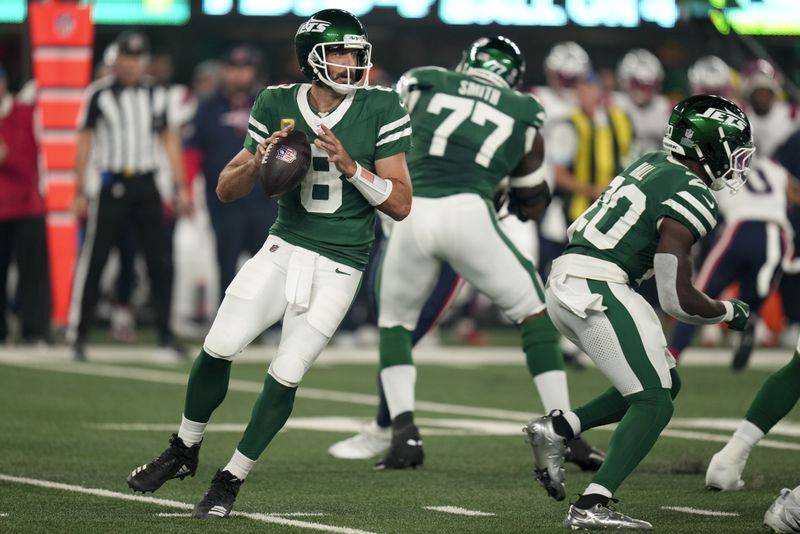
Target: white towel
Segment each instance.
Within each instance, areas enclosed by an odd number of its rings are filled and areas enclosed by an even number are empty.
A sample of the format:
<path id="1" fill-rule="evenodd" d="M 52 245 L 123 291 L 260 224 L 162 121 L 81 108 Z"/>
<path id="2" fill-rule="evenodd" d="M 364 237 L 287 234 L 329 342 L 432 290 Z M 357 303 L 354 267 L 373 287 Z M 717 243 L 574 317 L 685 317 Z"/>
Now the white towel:
<path id="1" fill-rule="evenodd" d="M 292 310 L 300 312 L 308 310 L 310 303 L 316 261 L 320 254 L 298 247 L 294 247 L 287 266 L 287 270 L 285 290 L 285 296 L 289 305 Z"/>
<path id="2" fill-rule="evenodd" d="M 582 319 L 587 318 L 589 312 L 601 312 L 607 309 L 602 303 L 602 295 L 589 293 L 580 293 L 571 288 L 566 282 L 569 275 L 563 274 L 549 279 L 549 287 L 554 296 L 558 299 L 560 305 Z"/>

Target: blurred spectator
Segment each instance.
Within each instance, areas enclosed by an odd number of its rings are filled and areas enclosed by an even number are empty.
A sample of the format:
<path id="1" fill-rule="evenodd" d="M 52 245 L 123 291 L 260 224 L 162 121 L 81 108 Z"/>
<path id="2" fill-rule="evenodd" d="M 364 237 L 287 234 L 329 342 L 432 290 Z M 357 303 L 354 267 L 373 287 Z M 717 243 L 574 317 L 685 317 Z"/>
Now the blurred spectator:
<path id="1" fill-rule="evenodd" d="M 199 103 L 217 93 L 220 85 L 222 73 L 222 63 L 216 60 L 207 60 L 198 64 L 194 69 L 192 83 L 192 93 Z"/>
<path id="2" fill-rule="evenodd" d="M 17 309 L 21 323 L 21 338 L 24 343 L 46 342 L 49 338 L 50 326 L 51 298 L 45 220 L 45 204 L 41 195 L 34 107 L 15 100 L 8 91 L 6 71 L 0 64 L 0 343 L 4 342 L 8 335 L 6 322 L 7 276 L 11 260 L 15 260 L 18 274 L 18 284 L 16 293 Z"/>
<path id="3" fill-rule="evenodd" d="M 189 212 L 191 205 L 184 181 L 180 139 L 174 130 L 167 127 L 166 99 L 145 78 L 149 49 L 147 39 L 141 34 L 126 30 L 117 39 L 118 50 L 114 63 L 114 75 L 95 82 L 87 89 L 79 118 L 76 163 L 76 190 L 74 208 L 76 215 L 87 218 L 87 233 L 76 268 L 68 336 L 72 344 L 73 356 L 81 361 L 86 358 L 86 343 L 98 295 L 98 283 L 110 250 L 127 224 L 133 221 L 137 239 L 146 259 L 152 294 L 156 307 L 160 348 L 176 356 L 183 352 L 172 334 L 169 322 L 170 296 L 168 247 L 160 198 L 155 181 L 158 159 L 157 146 L 161 144 L 172 166 L 178 189 L 178 201 L 181 211 Z M 89 149 L 96 140 L 95 153 L 100 170 L 100 190 L 97 199 L 90 203 L 85 188 Z"/>
<path id="4" fill-rule="evenodd" d="M 621 92 L 614 94 L 614 102 L 624 109 L 630 118 L 633 129 L 633 137 L 630 153 L 625 165 L 634 161 L 645 153 L 661 149 L 664 129 L 672 110 L 672 103 L 661 94 L 664 72 L 660 61 L 655 55 L 644 49 L 635 49 L 628 52 L 619 63 L 617 75 Z"/>
<path id="5" fill-rule="evenodd" d="M 221 87 L 214 95 L 201 102 L 193 121 L 192 136 L 189 142 L 189 147 L 199 152 L 202 170 L 205 180 L 207 206 L 216 238 L 217 257 L 219 265 L 220 300 L 235 274 L 239 255 L 244 251 L 252 256 L 261 248 L 277 215 L 277 206 L 274 200 L 268 199 L 257 186 L 250 194 L 232 204 L 224 204 L 217 198 L 216 188 L 220 172 L 233 156 L 241 150 L 247 128 L 250 112 L 257 92 L 256 77 L 260 61 L 258 54 L 248 47 L 240 46 L 230 52 L 223 67 Z"/>

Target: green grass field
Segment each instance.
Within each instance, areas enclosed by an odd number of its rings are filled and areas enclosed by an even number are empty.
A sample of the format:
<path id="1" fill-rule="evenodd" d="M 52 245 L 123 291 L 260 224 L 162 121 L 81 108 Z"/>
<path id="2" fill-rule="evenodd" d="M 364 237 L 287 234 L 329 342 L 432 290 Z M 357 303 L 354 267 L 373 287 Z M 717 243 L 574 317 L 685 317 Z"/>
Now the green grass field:
<path id="1" fill-rule="evenodd" d="M 417 417 L 425 440 L 426 462 L 422 470 L 394 472 L 374 471 L 369 461 L 340 461 L 327 456 L 326 448 L 372 416 L 375 370 L 374 365 L 337 363 L 324 355 L 325 364 L 311 370 L 300 390 L 288 429 L 277 436 L 244 485 L 234 510 L 249 513 L 224 520 L 224 531 L 299 532 L 312 529 L 330 532 L 528 532 L 558 532 L 568 503 L 551 501 L 531 477 L 532 456 L 520 430 L 528 415 L 542 410 L 524 366 L 510 364 L 461 366 L 423 364 L 419 369 Z M 235 447 L 261 385 L 267 363 L 237 362 L 227 399 L 215 415 L 201 452 L 201 464 L 196 478 L 170 482 L 151 498 L 133 500 L 124 480 L 130 470 L 160 453 L 180 418 L 188 365 L 157 365 L 145 362 L 75 364 L 61 359 L 0 355 L 0 532 L 209 532 L 223 529 L 218 523 L 191 521 L 186 510 L 201 497 L 216 469 L 224 465 Z M 703 489 L 703 476 L 709 458 L 727 439 L 769 371 L 756 369 L 736 376 L 724 367 L 688 366 L 682 369 L 683 387 L 673 423 L 646 460 L 618 492 L 619 509 L 652 522 L 658 531 L 681 533 L 759 531 L 764 512 L 781 488 L 800 484 L 800 414 L 796 409 L 782 428 L 754 452 L 745 475 L 746 493 L 713 493 Z M 596 370 L 569 372 L 572 401 L 579 404 L 608 386 Z M 578 494 L 591 476 L 568 467 L 568 492 Z M 584 434 L 595 446 L 606 447 L 610 434 L 606 428 Z M 425 508 L 451 506 L 492 515 L 464 516 Z M 687 507 L 736 515 L 695 515 L 665 507 Z"/>

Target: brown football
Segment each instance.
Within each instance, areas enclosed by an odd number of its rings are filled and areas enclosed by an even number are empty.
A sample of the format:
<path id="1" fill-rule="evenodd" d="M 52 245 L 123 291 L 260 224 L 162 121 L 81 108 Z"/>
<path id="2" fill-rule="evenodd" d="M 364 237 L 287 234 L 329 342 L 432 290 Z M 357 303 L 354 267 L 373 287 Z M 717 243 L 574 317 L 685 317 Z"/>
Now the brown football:
<path id="1" fill-rule="evenodd" d="M 299 130 L 292 130 L 286 137 L 280 138 L 276 144 L 269 145 L 266 153 L 259 168 L 259 179 L 263 190 L 269 197 L 278 197 L 292 190 L 300 183 L 307 173 L 311 163 L 311 148 L 306 134 Z"/>

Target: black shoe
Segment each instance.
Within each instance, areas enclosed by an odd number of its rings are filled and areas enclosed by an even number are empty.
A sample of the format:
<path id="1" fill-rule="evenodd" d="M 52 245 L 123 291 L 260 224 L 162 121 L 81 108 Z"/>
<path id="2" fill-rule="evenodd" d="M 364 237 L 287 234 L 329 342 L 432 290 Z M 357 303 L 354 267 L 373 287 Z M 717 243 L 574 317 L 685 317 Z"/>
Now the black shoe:
<path id="1" fill-rule="evenodd" d="M 602 465 L 605 459 L 605 453 L 592 447 L 589 443 L 579 437 L 567 440 L 567 452 L 565 457 L 566 461 L 575 464 L 583 471 L 597 471 Z"/>
<path id="2" fill-rule="evenodd" d="M 756 317 L 751 317 L 744 330 L 740 333 L 739 338 L 734 350 L 731 366 L 733 370 L 738 371 L 744 370 L 747 365 L 752 354 L 755 342 L 755 333 Z"/>
<path id="3" fill-rule="evenodd" d="M 228 471 L 218 470 L 212 480 L 211 486 L 201 501 L 195 507 L 193 511 L 192 517 L 198 519 L 224 518 L 230 514 L 235 500 L 244 481 L 239 479 Z"/>
<path id="4" fill-rule="evenodd" d="M 135 491 L 148 492 L 154 492 L 169 480 L 177 478 L 182 480 L 187 476 L 194 477 L 199 461 L 199 453 L 200 443 L 187 448 L 177 434 L 173 434 L 170 440 L 170 446 L 157 458 L 151 462 L 135 469 L 127 478 L 128 486 Z"/>
<path id="5" fill-rule="evenodd" d="M 74 361 L 83 362 L 87 361 L 86 350 L 86 346 L 85 341 L 81 340 L 76 340 L 71 346 L 71 350 L 72 356 Z"/>
<path id="6" fill-rule="evenodd" d="M 412 423 L 393 431 L 392 440 L 389 449 L 381 460 L 375 464 L 375 469 L 394 469 L 415 468 L 423 465 L 424 455 L 421 438 L 417 426 Z"/>

